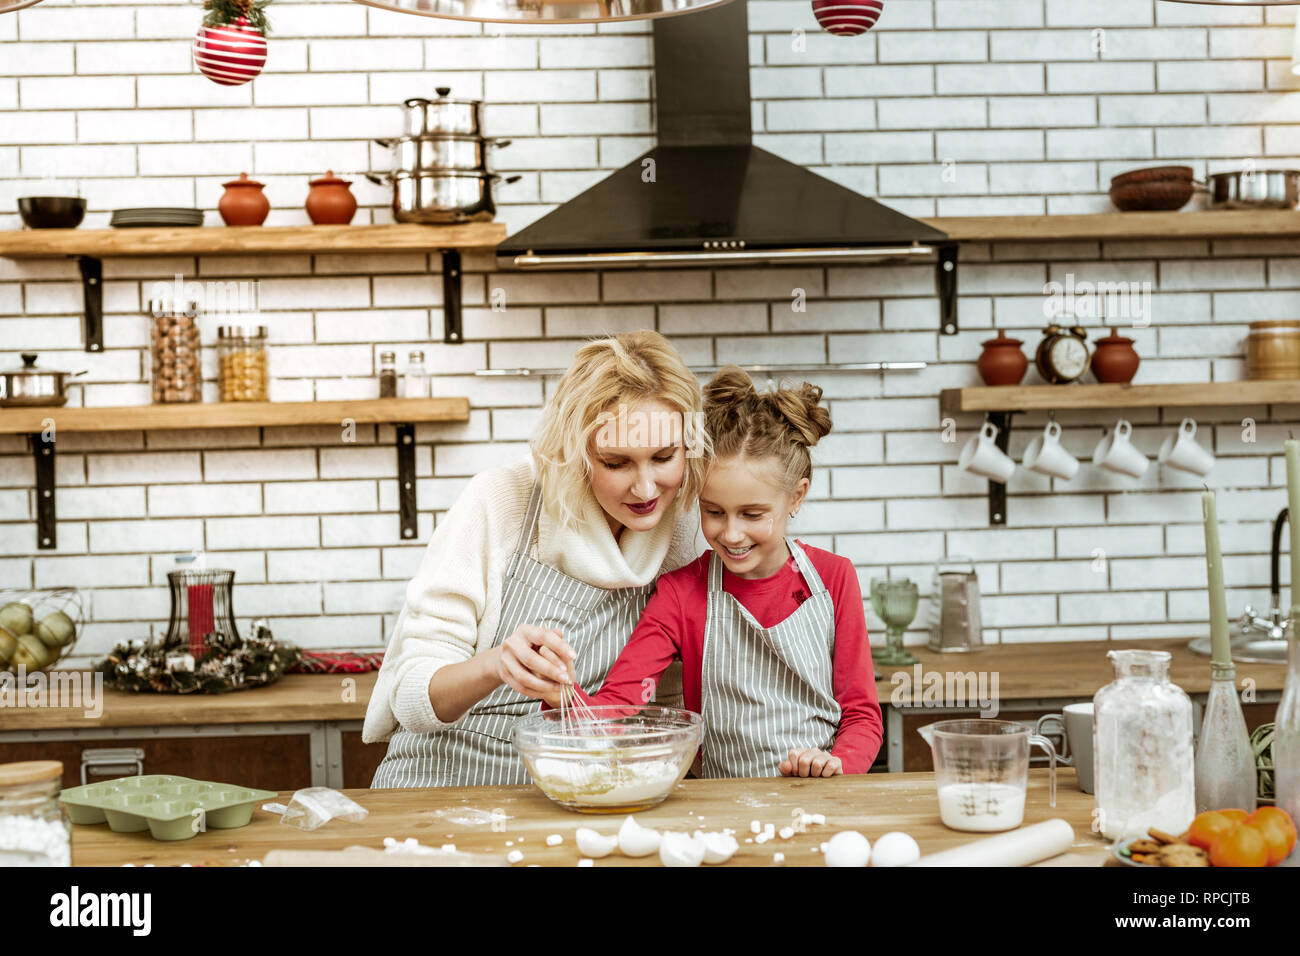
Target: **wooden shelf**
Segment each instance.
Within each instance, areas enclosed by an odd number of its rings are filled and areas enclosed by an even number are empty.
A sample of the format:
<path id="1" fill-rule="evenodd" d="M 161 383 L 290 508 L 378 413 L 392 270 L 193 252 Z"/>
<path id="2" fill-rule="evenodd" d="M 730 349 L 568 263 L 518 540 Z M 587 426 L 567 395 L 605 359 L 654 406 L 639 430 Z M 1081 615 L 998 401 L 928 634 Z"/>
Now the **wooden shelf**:
<path id="1" fill-rule="evenodd" d="M 116 407 L 21 407 L 0 409 L 0 434 L 40 433 L 44 420 L 53 420 L 57 430 L 80 432 L 182 429 L 198 429 L 268 426 L 336 425 L 348 418 L 357 424 L 395 423 L 466 422 L 469 418 L 469 401 L 465 397 L 269 403 L 238 402 L 228 403 L 162 404 Z"/>
<path id="2" fill-rule="evenodd" d="M 95 257 L 168 256 L 191 254 L 231 255 L 261 253 L 363 253 L 495 248 L 507 235 L 504 223 L 491 222 L 446 226 L 403 224 L 327 226 L 241 227 L 197 227 L 102 229 L 51 229 L 0 231 L 0 257 L 29 258 L 74 255 Z"/>
<path id="3" fill-rule="evenodd" d="M 967 412 L 995 412 L 1097 408 L 1160 407 L 1300 403 L 1300 381 L 1236 381 L 1235 382 L 1134 385 L 1130 384 L 1086 384 L 989 387 L 985 386 L 941 390 L 940 407 L 944 414 Z"/>
<path id="4" fill-rule="evenodd" d="M 1300 237 L 1300 211 L 1282 210 L 1199 210 L 1190 212 L 1122 212 L 1080 215 L 952 217 L 929 218 L 920 220 L 947 233 L 952 241 L 1054 241 L 1087 240 L 1272 238 Z"/>

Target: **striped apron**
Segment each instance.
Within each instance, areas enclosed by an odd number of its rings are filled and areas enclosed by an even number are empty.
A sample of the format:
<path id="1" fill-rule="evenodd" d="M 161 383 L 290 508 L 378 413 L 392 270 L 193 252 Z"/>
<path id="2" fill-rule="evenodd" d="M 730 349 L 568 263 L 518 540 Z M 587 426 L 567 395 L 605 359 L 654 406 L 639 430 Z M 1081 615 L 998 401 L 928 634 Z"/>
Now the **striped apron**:
<path id="1" fill-rule="evenodd" d="M 536 532 L 541 503 L 540 488 L 534 484 L 517 547 L 508 564 L 502 592 L 502 611 L 492 646 L 499 645 L 521 624 L 558 628 L 577 653 L 576 671 L 579 686 L 599 688 L 631 634 L 655 585 L 608 590 L 584 583 L 536 560 L 528 551 L 536 545 Z M 541 701 L 522 696 L 503 683 L 451 725 L 427 734 L 417 734 L 400 727 L 390 738 L 389 748 L 372 781 L 371 788 L 504 785 L 522 785 L 531 781 L 509 736 L 517 719 L 541 710 Z"/>
<path id="2" fill-rule="evenodd" d="M 835 637 L 833 599 L 798 542 L 788 538 L 786 542 L 812 594 L 788 618 L 771 628 L 763 628 L 735 597 L 723 590 L 723 562 L 715 550 L 710 558 L 705 632 L 702 652 L 701 705 L 704 728 L 702 771 L 704 777 L 779 777 L 779 765 L 791 749 L 816 748 L 830 752 L 842 712 L 833 694 L 832 656 Z"/>

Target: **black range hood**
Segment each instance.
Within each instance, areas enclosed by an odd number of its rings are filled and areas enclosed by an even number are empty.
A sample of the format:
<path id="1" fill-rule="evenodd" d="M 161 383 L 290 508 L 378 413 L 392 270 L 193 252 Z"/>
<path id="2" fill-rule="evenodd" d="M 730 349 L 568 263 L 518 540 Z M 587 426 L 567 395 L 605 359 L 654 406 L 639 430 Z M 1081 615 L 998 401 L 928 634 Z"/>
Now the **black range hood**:
<path id="1" fill-rule="evenodd" d="M 956 246 L 946 234 L 752 144 L 746 0 L 733 0 L 725 5 L 679 17 L 653 21 L 658 146 L 501 243 L 496 250 L 499 266 L 509 269 L 650 267 L 733 264 L 936 259 L 942 332 L 956 334 Z"/>

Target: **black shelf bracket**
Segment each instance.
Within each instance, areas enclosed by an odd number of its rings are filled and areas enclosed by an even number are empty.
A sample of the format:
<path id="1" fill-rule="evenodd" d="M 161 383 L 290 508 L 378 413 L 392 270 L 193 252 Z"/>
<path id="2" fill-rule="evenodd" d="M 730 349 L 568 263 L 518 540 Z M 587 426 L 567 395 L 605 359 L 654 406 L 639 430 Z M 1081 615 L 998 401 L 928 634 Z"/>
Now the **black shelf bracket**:
<path id="1" fill-rule="evenodd" d="M 57 549 L 55 483 L 55 463 L 54 436 L 51 432 L 29 433 L 29 439 L 34 458 L 36 483 L 37 547 L 41 550 Z"/>
<path id="2" fill-rule="evenodd" d="M 84 304 L 83 319 L 83 339 L 85 352 L 103 352 L 102 261 L 98 258 L 78 255 L 76 257 L 82 278 Z"/>
<path id="3" fill-rule="evenodd" d="M 444 342 L 451 344 L 463 344 L 462 313 L 462 268 L 460 251 L 453 249 L 442 250 L 443 302 L 444 324 Z"/>
<path id="4" fill-rule="evenodd" d="M 1007 519 L 1007 491 L 1005 483 L 988 480 L 989 520 L 991 526 L 1005 526 Z M 985 418 L 999 430 L 994 444 L 1004 453 L 1008 453 L 1012 411 L 988 412 Z"/>
<path id="5" fill-rule="evenodd" d="M 954 243 L 938 245 L 938 259 L 936 265 L 936 287 L 940 300 L 940 332 L 945 335 L 958 335 L 957 283 L 958 245 Z"/>
<path id="6" fill-rule="evenodd" d="M 412 423 L 400 423 L 395 426 L 396 438 L 400 531 L 402 539 L 415 540 L 418 535 L 418 523 L 415 464 L 415 429 Z"/>

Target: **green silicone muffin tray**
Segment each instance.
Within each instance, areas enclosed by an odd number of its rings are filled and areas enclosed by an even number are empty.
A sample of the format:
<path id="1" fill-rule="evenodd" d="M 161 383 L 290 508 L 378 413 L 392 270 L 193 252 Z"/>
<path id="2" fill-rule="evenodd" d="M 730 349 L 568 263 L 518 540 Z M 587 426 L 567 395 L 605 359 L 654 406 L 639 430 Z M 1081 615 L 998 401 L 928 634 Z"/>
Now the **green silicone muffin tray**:
<path id="1" fill-rule="evenodd" d="M 115 832 L 127 833 L 147 830 L 158 840 L 184 840 L 206 829 L 229 829 L 248 825 L 257 803 L 275 796 L 276 792 L 198 780 L 172 775 L 141 775 L 64 789 L 58 798 L 65 806 L 72 824 L 91 825 L 105 823 Z"/>

